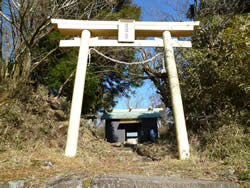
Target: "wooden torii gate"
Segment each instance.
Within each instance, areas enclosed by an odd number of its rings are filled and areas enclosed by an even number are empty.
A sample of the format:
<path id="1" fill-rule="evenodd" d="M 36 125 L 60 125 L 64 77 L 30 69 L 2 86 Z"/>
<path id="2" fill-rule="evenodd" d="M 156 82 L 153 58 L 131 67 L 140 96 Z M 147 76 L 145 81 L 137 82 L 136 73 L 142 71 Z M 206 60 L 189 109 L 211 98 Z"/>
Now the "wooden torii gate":
<path id="1" fill-rule="evenodd" d="M 76 20 L 52 19 L 51 21 L 57 31 L 64 35 L 81 36 L 81 38 L 76 38 L 73 40 L 60 40 L 60 47 L 80 47 L 74 85 L 70 116 L 65 155 L 69 157 L 73 157 L 76 155 L 79 129 L 81 112 L 83 99 L 85 79 L 87 64 L 89 49 L 89 47 L 111 46 L 124 47 L 164 47 L 165 55 L 165 61 L 167 64 L 167 68 L 170 87 L 174 118 L 177 136 L 179 159 L 186 159 L 190 157 L 188 139 L 184 114 L 182 101 L 178 77 L 174 54 L 174 47 L 192 47 L 191 41 L 179 41 L 170 37 L 183 37 L 190 36 L 193 31 L 199 26 L 199 22 L 147 22 L 130 20 L 108 21 L 90 21 Z M 137 37 L 161 37 L 164 39 L 146 40 L 136 40 Z M 109 40 L 99 39 L 96 37 L 104 37 L 107 36 L 118 37 L 118 40 Z"/>

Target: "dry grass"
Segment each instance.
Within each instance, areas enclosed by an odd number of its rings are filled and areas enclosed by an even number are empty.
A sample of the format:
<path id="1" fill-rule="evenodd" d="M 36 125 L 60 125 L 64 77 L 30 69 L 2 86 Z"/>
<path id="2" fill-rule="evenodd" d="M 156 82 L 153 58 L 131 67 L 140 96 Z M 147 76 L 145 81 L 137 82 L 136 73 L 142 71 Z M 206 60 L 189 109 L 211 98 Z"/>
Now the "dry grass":
<path id="1" fill-rule="evenodd" d="M 27 148 L 20 150 L 11 149 L 7 151 L 0 153 L 0 180 L 6 180 L 27 179 L 32 180 L 32 184 L 37 186 L 48 181 L 50 178 L 61 175 L 68 174 L 86 174 L 90 182 L 92 177 L 103 174 L 115 175 L 122 174 L 130 174 L 150 176 L 171 176 L 188 177 L 204 179 L 213 179 L 228 180 L 236 182 L 241 182 L 238 178 L 227 176 L 224 173 L 225 169 L 229 169 L 231 166 L 222 161 L 214 161 L 202 157 L 194 153 L 190 159 L 185 161 L 180 161 L 171 153 L 165 153 L 165 156 L 162 156 L 161 160 L 154 161 L 147 157 L 139 155 L 130 148 L 124 147 L 115 147 L 93 136 L 90 130 L 83 128 L 80 137 L 78 152 L 76 158 L 69 158 L 64 156 L 64 152 L 62 148 L 55 147 L 49 147 L 48 143 L 38 142 L 36 143 L 36 147 L 31 148 L 27 142 Z M 43 167 L 39 161 L 50 161 L 56 164 L 48 169 Z M 246 181 L 241 183 L 246 185 L 247 181 Z"/>
<path id="2" fill-rule="evenodd" d="M 103 135 L 100 129 L 96 130 L 92 125 L 83 120 L 81 122 L 78 147 L 78 152 L 76 158 L 68 158 L 64 156 L 64 152 L 67 128 L 67 115 L 64 117 L 56 115 L 57 111 L 60 110 L 67 114 L 67 103 L 63 99 L 59 102 L 47 96 L 47 91 L 41 88 L 35 93 L 30 93 L 29 98 L 24 98 L 20 92 L 19 97 L 9 98 L 7 103 L 0 106 L 0 180 L 8 180 L 27 179 L 31 180 L 31 186 L 35 187 L 46 182 L 51 178 L 56 176 L 68 174 L 86 174 L 89 183 L 93 176 L 104 174 L 114 175 L 123 174 L 130 174 L 150 176 L 172 176 L 187 177 L 207 179 L 215 179 L 228 180 L 242 183 L 246 187 L 249 182 L 249 174 L 248 161 L 249 151 L 247 135 L 241 127 L 230 126 L 222 128 L 216 132 L 205 135 L 203 140 L 194 135 L 190 137 L 191 153 L 193 154 L 189 160 L 181 161 L 177 159 L 177 155 L 175 135 L 171 133 L 155 144 L 140 145 L 134 148 L 126 147 L 115 147 L 105 141 L 96 135 Z M 231 168 L 235 169 L 234 177 L 224 171 Z M 52 166 L 44 166 L 43 162 L 50 162 Z M 229 141 L 230 136 L 234 138 L 234 141 Z M 225 154 L 225 158 L 221 159 L 223 154 Z M 220 151 L 224 148 L 225 151 Z"/>

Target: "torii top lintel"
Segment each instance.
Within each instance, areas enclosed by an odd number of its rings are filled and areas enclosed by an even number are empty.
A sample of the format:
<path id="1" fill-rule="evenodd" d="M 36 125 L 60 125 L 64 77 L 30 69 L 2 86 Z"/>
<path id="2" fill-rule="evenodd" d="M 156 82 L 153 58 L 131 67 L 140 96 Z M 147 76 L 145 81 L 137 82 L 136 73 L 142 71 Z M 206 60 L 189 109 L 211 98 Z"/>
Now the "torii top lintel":
<path id="1" fill-rule="evenodd" d="M 61 34 L 65 35 L 80 36 L 83 29 L 84 30 L 88 30 L 91 32 L 91 36 L 118 36 L 119 21 L 99 21 L 77 20 L 55 19 L 50 20 L 54 26 Z M 199 26 L 199 21 L 189 22 L 152 22 L 138 21 L 134 21 L 135 37 L 162 37 L 163 31 L 169 31 L 172 37 L 183 37 L 190 36 L 195 29 Z"/>

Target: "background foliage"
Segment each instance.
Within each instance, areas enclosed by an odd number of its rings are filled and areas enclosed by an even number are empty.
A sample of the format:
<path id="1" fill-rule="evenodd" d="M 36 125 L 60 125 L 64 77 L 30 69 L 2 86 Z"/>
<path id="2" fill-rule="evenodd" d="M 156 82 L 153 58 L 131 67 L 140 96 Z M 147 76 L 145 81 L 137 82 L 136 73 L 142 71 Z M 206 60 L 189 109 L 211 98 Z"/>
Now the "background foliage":
<path id="1" fill-rule="evenodd" d="M 99 1 L 84 1 L 68 0 L 62 3 L 56 1 L 48 0 L 41 3 L 37 1 L 11 1 L 5 0 L 0 3 L 3 10 L 0 12 L 2 16 L 1 19 L 5 21 L 0 23 L 6 27 L 1 28 L 2 38 L 2 54 L 0 64 L 0 81 L 6 84 L 15 91 L 19 85 L 30 83 L 34 84 L 34 89 L 40 84 L 47 86 L 51 94 L 59 96 L 66 96 L 68 100 L 71 100 L 74 76 L 78 54 L 78 48 L 59 48 L 58 46 L 60 39 L 67 39 L 67 36 L 61 36 L 58 32 L 54 31 L 50 21 L 51 18 L 100 20 L 117 20 L 121 18 L 125 18 L 139 20 L 141 11 L 140 7 L 133 5 L 131 0 Z M 83 111 L 84 114 L 89 113 L 94 114 L 99 110 L 111 109 L 115 104 L 114 97 L 125 94 L 129 87 L 136 87 L 141 85 L 143 81 L 134 79 L 128 74 L 129 67 L 115 64 L 110 62 L 105 59 L 92 54 L 91 62 L 88 67 L 85 88 Z M 104 48 L 100 51 L 115 58 L 125 61 L 133 61 L 135 54 L 133 50 L 125 48 L 118 49 L 108 48 Z"/>

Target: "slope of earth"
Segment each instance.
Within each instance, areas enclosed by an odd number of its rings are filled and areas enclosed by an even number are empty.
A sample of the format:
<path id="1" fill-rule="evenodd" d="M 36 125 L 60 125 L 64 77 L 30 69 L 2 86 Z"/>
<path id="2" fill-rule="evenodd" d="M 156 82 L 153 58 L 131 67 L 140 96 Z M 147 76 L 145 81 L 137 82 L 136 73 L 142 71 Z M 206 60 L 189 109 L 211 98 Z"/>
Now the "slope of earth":
<path id="1" fill-rule="evenodd" d="M 93 135 L 89 128 L 82 128 L 82 133 L 80 136 L 80 140 L 82 140 L 82 145 L 78 148 L 78 152 L 76 158 L 71 158 L 65 157 L 63 149 L 53 146 L 49 147 L 44 143 L 38 142 L 34 148 L 27 147 L 21 150 L 9 150 L 0 153 L 0 180 L 18 180 L 22 179 L 29 180 L 32 186 L 37 186 L 45 183 L 53 177 L 68 174 L 85 174 L 90 185 L 93 177 L 100 175 L 119 175 L 128 174 L 150 176 L 168 176 L 192 178 L 212 180 L 224 180 L 241 183 L 242 187 L 247 186 L 247 182 L 240 182 L 237 175 L 231 167 L 221 162 L 215 162 L 193 156 L 190 160 L 182 161 L 179 160 L 170 153 L 160 160 L 154 160 L 147 156 L 138 155 L 133 148 L 125 146 L 114 145 L 107 143 Z"/>
<path id="2" fill-rule="evenodd" d="M 84 187 L 90 186 L 93 177 L 103 175 L 123 175 L 164 176 L 168 176 L 215 180 L 224 180 L 241 183 L 242 187 L 247 187 L 249 183 L 248 179 L 242 180 L 237 171 L 229 164 L 222 161 L 213 161 L 201 155 L 193 149 L 191 158 L 189 160 L 181 161 L 177 159 L 175 147 L 164 140 L 160 140 L 158 143 L 133 146 L 125 145 L 116 145 L 105 142 L 98 134 L 93 124 L 83 119 L 81 121 L 77 156 L 73 158 L 64 157 L 64 151 L 67 133 L 68 105 L 64 100 L 57 100 L 53 97 L 47 97 L 47 91 L 39 87 L 35 94 L 26 89 L 30 94 L 28 98 L 24 93 L 13 96 L 9 95 L 0 105 L 0 181 L 23 180 L 27 180 L 30 187 L 37 187 L 48 182 L 53 177 L 71 174 L 84 174 L 86 180 Z M 191 141 L 191 145 L 194 145 L 195 140 Z"/>

